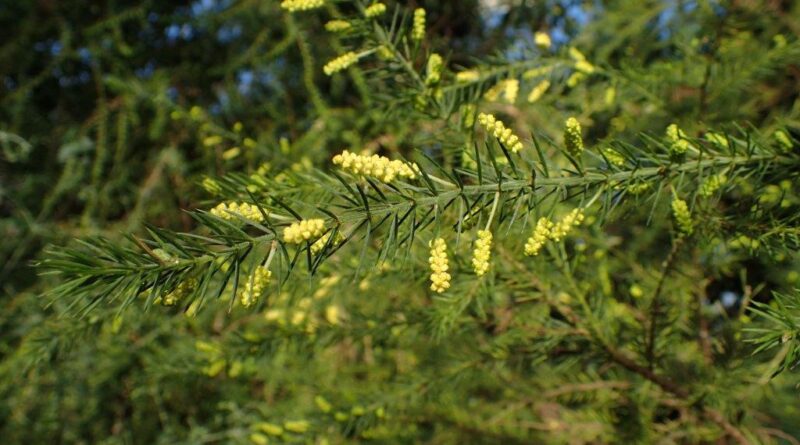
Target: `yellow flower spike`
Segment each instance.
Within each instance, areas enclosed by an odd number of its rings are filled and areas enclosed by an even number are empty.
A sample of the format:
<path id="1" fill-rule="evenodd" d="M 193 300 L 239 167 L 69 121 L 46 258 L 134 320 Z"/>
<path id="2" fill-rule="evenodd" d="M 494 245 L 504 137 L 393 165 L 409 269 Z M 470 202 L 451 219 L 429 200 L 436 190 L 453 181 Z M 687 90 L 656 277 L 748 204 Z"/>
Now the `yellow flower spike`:
<path id="1" fill-rule="evenodd" d="M 793 143 L 787 132 L 783 130 L 777 130 L 773 133 L 773 137 L 784 150 L 785 151 L 789 151 L 793 147 Z"/>
<path id="2" fill-rule="evenodd" d="M 241 149 L 238 147 L 233 147 L 223 152 L 222 157 L 223 160 L 229 160 L 233 159 L 237 157 L 241 154 Z"/>
<path id="3" fill-rule="evenodd" d="M 335 156 L 332 161 L 334 165 L 338 165 L 343 169 L 357 175 L 374 177 L 385 183 L 391 183 L 395 178 L 416 179 L 419 173 L 419 167 L 415 164 L 408 164 L 399 160 L 393 160 L 377 155 L 357 155 L 346 150 Z"/>
<path id="4" fill-rule="evenodd" d="M 387 8 L 385 4 L 378 2 L 371 5 L 364 10 L 364 16 L 368 18 L 374 18 L 384 14 L 386 12 Z"/>
<path id="5" fill-rule="evenodd" d="M 441 79 L 441 75 L 443 70 L 444 64 L 442 57 L 436 53 L 432 53 L 429 57 L 427 62 L 426 71 L 426 76 L 425 83 L 429 86 L 437 84 Z"/>
<path id="6" fill-rule="evenodd" d="M 483 276 L 488 271 L 491 254 L 491 249 L 493 238 L 493 236 L 491 232 L 487 230 L 479 230 L 477 233 L 477 239 L 475 242 L 475 248 L 474 248 L 472 261 L 473 269 L 478 276 Z"/>
<path id="7" fill-rule="evenodd" d="M 325 227 L 325 223 L 323 219 L 310 219 L 296 222 L 285 228 L 283 233 L 285 242 L 293 244 L 299 244 L 305 241 L 318 238 L 323 234 Z"/>
<path id="8" fill-rule="evenodd" d="M 337 33 L 343 32 L 348 30 L 352 27 L 351 23 L 344 20 L 340 20 L 332 20 L 328 21 L 325 25 L 325 29 L 330 32 Z"/>
<path id="9" fill-rule="evenodd" d="M 693 231 L 693 223 L 691 213 L 686 202 L 678 198 L 674 198 L 671 205 L 674 219 L 679 230 L 682 234 L 691 235 Z"/>
<path id="10" fill-rule="evenodd" d="M 497 101 L 502 96 L 505 102 L 512 104 L 516 102 L 519 90 L 519 81 L 516 79 L 506 79 L 500 81 L 487 91 L 484 95 L 485 99 L 492 102 Z"/>
<path id="11" fill-rule="evenodd" d="M 514 153 L 519 152 L 523 147 L 522 143 L 516 135 L 514 135 L 510 129 L 506 128 L 502 121 L 497 120 L 494 115 L 483 113 L 478 114 L 478 121 L 487 131 L 504 144 Z"/>
<path id="12" fill-rule="evenodd" d="M 351 51 L 337 57 L 328 62 L 323 68 L 324 73 L 329 76 L 333 75 L 333 74 L 344 70 L 357 63 L 360 57 L 356 53 Z"/>
<path id="13" fill-rule="evenodd" d="M 263 293 L 271 278 L 271 272 L 266 266 L 258 266 L 247 280 L 242 290 L 241 290 L 239 298 L 241 303 L 244 307 L 251 307 Z"/>
<path id="14" fill-rule="evenodd" d="M 317 241 L 312 244 L 311 249 L 311 254 L 317 254 L 323 250 L 328 243 L 332 232 L 329 232 L 322 236 Z M 335 246 L 342 242 L 345 238 L 341 232 L 337 232 L 336 238 L 331 244 L 331 246 Z"/>
<path id="15" fill-rule="evenodd" d="M 324 6 L 325 0 L 283 0 L 280 7 L 290 12 L 294 12 L 310 10 Z"/>
<path id="16" fill-rule="evenodd" d="M 584 149 L 584 147 L 581 132 L 581 128 L 580 124 L 576 118 L 570 117 L 565 121 L 564 142 L 568 153 L 574 157 L 580 156 Z"/>
<path id="17" fill-rule="evenodd" d="M 507 79 L 504 84 L 504 96 L 506 100 L 509 104 L 514 104 L 517 99 L 519 91 L 519 80 L 515 79 Z"/>
<path id="18" fill-rule="evenodd" d="M 216 135 L 212 135 L 207 137 L 203 139 L 203 145 L 207 147 L 212 147 L 220 144 L 223 140 L 221 136 Z"/>
<path id="19" fill-rule="evenodd" d="M 474 82 L 480 79 L 480 73 L 476 70 L 467 70 L 459 72 L 455 75 L 455 79 L 457 82 L 464 83 Z"/>
<path id="20" fill-rule="evenodd" d="M 522 77 L 527 80 L 534 78 L 543 76 L 548 74 L 553 71 L 554 65 L 544 66 L 530 69 L 524 72 Z"/>
<path id="21" fill-rule="evenodd" d="M 605 91 L 604 97 L 604 101 L 607 106 L 613 105 L 616 99 L 616 88 L 613 86 L 609 86 Z"/>
<path id="22" fill-rule="evenodd" d="M 249 438 L 252 443 L 256 445 L 268 445 L 269 443 L 269 439 L 264 435 L 260 433 L 253 433 L 249 435 Z"/>
<path id="23" fill-rule="evenodd" d="M 704 197 L 709 197 L 715 194 L 723 185 L 727 183 L 727 176 L 723 173 L 721 173 L 710 177 L 705 180 L 701 186 L 699 194 Z"/>
<path id="24" fill-rule="evenodd" d="M 426 12 L 424 8 L 417 8 L 414 12 L 413 19 L 413 23 L 411 35 L 412 40 L 416 41 L 420 41 L 425 38 L 426 26 Z"/>
<path id="25" fill-rule="evenodd" d="M 579 72 L 585 74 L 590 74 L 594 72 L 595 68 L 576 47 L 571 47 L 569 50 L 569 56 L 574 60 L 575 64 L 575 69 Z"/>
<path id="26" fill-rule="evenodd" d="M 239 221 L 239 217 L 258 222 L 262 222 L 264 219 L 263 215 L 257 206 L 249 203 L 224 202 L 211 209 L 210 213 L 215 216 L 225 220 L 234 222 Z"/>
<path id="27" fill-rule="evenodd" d="M 579 84 L 586 76 L 584 73 L 580 72 L 576 72 L 571 74 L 566 83 L 568 87 L 573 88 Z"/>
<path id="28" fill-rule="evenodd" d="M 161 304 L 165 306 L 171 306 L 176 304 L 191 293 L 198 283 L 196 279 L 190 278 L 181 282 L 169 293 L 161 298 Z"/>
<path id="29" fill-rule="evenodd" d="M 331 403 L 326 400 L 323 396 L 319 395 L 317 395 L 314 399 L 314 401 L 318 408 L 324 413 L 328 413 L 332 410 L 332 406 Z"/>
<path id="30" fill-rule="evenodd" d="M 688 140 L 686 140 L 686 134 L 674 123 L 668 126 L 666 130 L 666 137 L 669 144 L 669 150 L 672 155 L 683 155 L 691 146 Z"/>
<path id="31" fill-rule="evenodd" d="M 531 236 L 526 242 L 524 251 L 526 256 L 536 256 L 550 237 L 550 234 L 554 224 L 546 217 L 541 217 L 538 221 Z"/>
<path id="32" fill-rule="evenodd" d="M 208 177 L 203 179 L 201 185 L 205 191 L 213 195 L 217 195 L 221 193 L 222 190 L 220 185 L 215 179 Z"/>
<path id="33" fill-rule="evenodd" d="M 534 43 L 539 47 L 543 49 L 548 49 L 552 46 L 552 41 L 550 37 L 547 33 L 543 32 L 536 32 L 534 35 Z"/>
<path id="34" fill-rule="evenodd" d="M 268 435 L 273 436 L 280 436 L 284 434 L 284 430 L 281 426 L 272 423 L 264 422 L 259 422 L 254 425 L 254 428 Z"/>
<path id="35" fill-rule="evenodd" d="M 540 82 L 532 89 L 527 98 L 528 103 L 534 103 L 540 99 L 549 88 L 551 84 L 549 80 L 544 80 Z"/>
<path id="36" fill-rule="evenodd" d="M 309 422 L 304 420 L 298 421 L 286 421 L 284 424 L 284 429 L 290 432 L 302 434 L 308 431 L 310 426 Z"/>
<path id="37" fill-rule="evenodd" d="M 619 167 L 624 165 L 625 161 L 624 156 L 613 148 L 607 147 L 602 150 L 605 157 L 610 164 Z"/>
<path id="38" fill-rule="evenodd" d="M 560 241 L 564 238 L 571 232 L 573 228 L 578 226 L 583 222 L 585 218 L 583 209 L 578 208 L 573 210 L 565 216 L 559 222 L 555 224 L 550 234 L 550 238 L 556 242 Z"/>
<path id="39" fill-rule="evenodd" d="M 340 323 L 342 316 L 340 307 L 336 305 L 330 305 L 325 308 L 325 319 L 329 324 L 333 325 L 337 325 Z"/>
<path id="40" fill-rule="evenodd" d="M 705 139 L 706 139 L 716 145 L 724 147 L 729 147 L 730 142 L 724 135 L 710 131 L 705 133 Z"/>
<path id="41" fill-rule="evenodd" d="M 429 265 L 432 272 L 430 276 L 431 284 L 430 289 L 438 293 L 442 293 L 450 287 L 451 275 L 447 272 L 449 268 L 449 263 L 446 250 L 446 244 L 443 238 L 437 238 L 430 243 L 430 249 Z"/>

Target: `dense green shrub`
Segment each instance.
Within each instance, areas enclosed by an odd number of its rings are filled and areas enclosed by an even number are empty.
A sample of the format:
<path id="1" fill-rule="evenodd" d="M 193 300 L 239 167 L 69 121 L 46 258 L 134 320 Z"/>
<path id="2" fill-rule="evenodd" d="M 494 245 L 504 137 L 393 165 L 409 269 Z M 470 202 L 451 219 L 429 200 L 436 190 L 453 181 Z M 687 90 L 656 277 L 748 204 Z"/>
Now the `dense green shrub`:
<path id="1" fill-rule="evenodd" d="M 800 362 L 799 226 L 800 210 L 799 2 L 717 1 L 511 1 L 417 2 L 204 0 L 195 2 L 19 3 L 2 11 L 0 161 L 3 244 L 0 250 L 4 310 L 0 318 L 0 434 L 10 443 L 717 443 L 794 443 L 800 435 L 795 366 Z"/>

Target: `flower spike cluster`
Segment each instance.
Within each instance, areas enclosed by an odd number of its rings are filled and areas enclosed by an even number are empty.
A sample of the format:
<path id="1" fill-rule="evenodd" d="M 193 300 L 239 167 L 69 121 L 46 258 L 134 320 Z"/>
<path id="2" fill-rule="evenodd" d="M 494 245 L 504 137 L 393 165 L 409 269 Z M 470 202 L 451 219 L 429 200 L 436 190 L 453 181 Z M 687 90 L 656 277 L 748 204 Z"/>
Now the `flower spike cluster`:
<path id="1" fill-rule="evenodd" d="M 344 54 L 328 62 L 323 68 L 324 73 L 329 76 L 333 75 L 333 74 L 344 70 L 357 63 L 359 59 L 359 55 L 352 51 Z"/>
<path id="2" fill-rule="evenodd" d="M 682 234 L 689 235 L 693 234 L 693 223 L 691 213 L 686 202 L 686 201 L 678 198 L 674 198 L 671 205 L 674 219 L 679 230 Z"/>
<path id="3" fill-rule="evenodd" d="M 215 216 L 228 221 L 239 221 L 237 215 L 249 220 L 259 222 L 263 221 L 263 215 L 257 206 L 248 203 L 224 202 L 211 209 L 210 213 Z"/>
<path id="4" fill-rule="evenodd" d="M 325 0 L 283 0 L 280 7 L 290 12 L 303 11 L 318 8 L 324 6 Z"/>
<path id="5" fill-rule="evenodd" d="M 283 231 L 284 241 L 288 243 L 297 244 L 313 239 L 319 238 L 323 234 L 325 227 L 324 219 L 311 219 L 309 220 L 304 220 L 293 223 Z"/>
<path id="6" fill-rule="evenodd" d="M 256 268 L 245 284 L 239 296 L 241 304 L 245 307 L 249 307 L 253 305 L 264 291 L 270 280 L 271 276 L 271 272 L 267 267 L 262 265 Z"/>
<path id="7" fill-rule="evenodd" d="M 384 183 L 389 183 L 398 177 L 409 179 L 416 179 L 419 173 L 419 167 L 415 164 L 408 164 L 399 160 L 391 160 L 385 157 L 377 155 L 359 155 L 346 150 L 334 157 L 332 162 L 345 170 L 357 175 L 369 176 L 374 177 Z"/>
<path id="8" fill-rule="evenodd" d="M 429 261 L 430 268 L 432 272 L 430 276 L 431 284 L 430 289 L 438 293 L 442 293 L 450 287 L 450 283 L 451 275 L 447 272 L 449 268 L 449 263 L 446 250 L 446 244 L 443 238 L 437 238 L 430 243 L 430 248 L 431 246 Z"/>
<path id="9" fill-rule="evenodd" d="M 524 147 L 517 136 L 513 134 L 511 129 L 506 128 L 503 122 L 496 119 L 492 114 L 480 113 L 478 117 L 478 122 L 497 139 L 504 144 L 514 153 L 518 152 Z"/>
<path id="10" fill-rule="evenodd" d="M 424 8 L 417 8 L 414 12 L 413 20 L 413 24 L 411 36 L 412 40 L 417 41 L 421 41 L 425 37 L 426 25 L 426 12 Z"/>
<path id="11" fill-rule="evenodd" d="M 478 276 L 483 276 L 487 271 L 489 267 L 489 262 L 491 255 L 491 248 L 493 237 L 492 233 L 487 230 L 479 230 L 477 233 L 477 238 L 475 242 L 475 247 L 473 253 L 473 257 L 472 261 L 473 269 Z"/>
<path id="12" fill-rule="evenodd" d="M 538 221 L 531 236 L 526 242 L 524 251 L 526 256 L 536 256 L 550 237 L 551 231 L 553 227 L 553 223 L 546 217 L 541 217 Z"/>
<path id="13" fill-rule="evenodd" d="M 581 127 L 579 121 L 573 117 L 569 117 L 565 123 L 564 140 L 567 151 L 574 157 L 578 157 L 583 152 L 584 148 L 581 132 Z"/>

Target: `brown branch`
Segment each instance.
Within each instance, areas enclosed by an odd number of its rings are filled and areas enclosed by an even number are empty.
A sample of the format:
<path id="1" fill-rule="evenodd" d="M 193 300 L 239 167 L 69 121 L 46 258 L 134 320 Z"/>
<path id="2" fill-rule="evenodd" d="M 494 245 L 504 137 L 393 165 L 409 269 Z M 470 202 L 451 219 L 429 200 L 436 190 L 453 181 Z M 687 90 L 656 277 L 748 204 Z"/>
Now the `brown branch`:
<path id="1" fill-rule="evenodd" d="M 678 252 L 680 248 L 684 243 L 685 237 L 681 235 L 673 244 L 672 248 L 667 257 L 662 264 L 661 274 L 653 297 L 651 301 L 650 312 L 650 321 L 646 341 L 646 357 L 649 369 L 652 370 L 654 366 L 655 344 L 655 339 L 657 332 L 658 317 L 661 309 L 661 295 L 666 278 L 672 268 Z"/>

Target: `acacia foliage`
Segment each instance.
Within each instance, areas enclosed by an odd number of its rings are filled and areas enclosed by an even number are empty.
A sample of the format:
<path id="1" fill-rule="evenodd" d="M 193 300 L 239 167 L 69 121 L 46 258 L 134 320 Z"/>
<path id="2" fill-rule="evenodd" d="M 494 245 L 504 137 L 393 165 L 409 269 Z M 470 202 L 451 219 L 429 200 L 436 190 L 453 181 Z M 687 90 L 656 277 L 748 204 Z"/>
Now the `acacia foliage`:
<path id="1" fill-rule="evenodd" d="M 46 26 L 21 25 L 18 39 L 0 54 L 22 61 L 7 73 L 3 168 L 18 180 L 6 192 L 4 230 L 21 235 L 7 245 L 6 277 L 29 270 L 25 263 L 44 241 L 55 241 L 38 263 L 45 276 L 32 284 L 31 273 L 9 281 L 9 310 L 3 317 L 3 429 L 13 441 L 200 442 L 544 442 L 776 443 L 798 434 L 791 382 L 800 339 L 797 281 L 798 155 L 797 2 L 770 3 L 767 12 L 746 2 L 540 2 L 487 9 L 479 4 L 427 5 L 425 38 L 413 40 L 413 5 L 392 3 L 379 17 L 363 18 L 365 2 L 338 2 L 292 15 L 273 2 L 196 2 L 182 9 L 146 2 L 118 9 L 95 7 L 87 16 L 65 6 L 17 6 L 16 16 L 51 17 Z M 382 182 L 381 175 L 358 175 L 330 161 L 344 149 L 379 154 L 419 169 L 416 177 Z M 540 217 L 558 221 L 575 209 L 584 209 L 584 222 L 526 258 L 525 244 Z M 441 294 L 429 290 L 428 242 L 437 237 L 447 241 L 450 287 Z M 323 219 L 326 241 L 288 242 L 283 232 L 298 219 Z M 479 277 L 471 269 L 472 244 L 480 228 L 493 233 L 489 271 Z M 253 270 L 266 263 L 273 276 L 254 306 L 244 308 L 238 296 L 255 286 Z M 522 141 L 522 149 L 482 127 L 478 113 L 492 113 Z M 359 62 L 327 77 L 322 66 L 352 50 Z M 329 34 L 323 25 L 334 18 L 352 23 L 343 34 Z M 210 211 L 222 202 L 248 205 L 247 212 Z M 18 48 L 27 40 L 47 43 L 33 56 Z M 677 200 L 688 203 L 680 219 L 672 215 Z M 549 34 L 552 47 L 537 41 L 534 30 Z M 31 111 L 52 110 L 46 120 Z"/>

